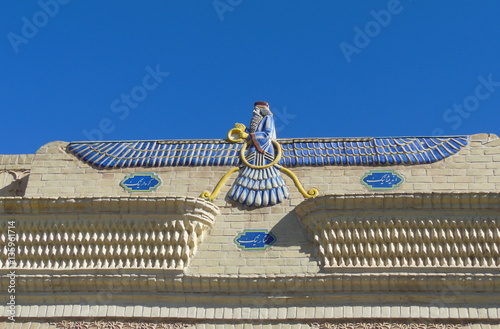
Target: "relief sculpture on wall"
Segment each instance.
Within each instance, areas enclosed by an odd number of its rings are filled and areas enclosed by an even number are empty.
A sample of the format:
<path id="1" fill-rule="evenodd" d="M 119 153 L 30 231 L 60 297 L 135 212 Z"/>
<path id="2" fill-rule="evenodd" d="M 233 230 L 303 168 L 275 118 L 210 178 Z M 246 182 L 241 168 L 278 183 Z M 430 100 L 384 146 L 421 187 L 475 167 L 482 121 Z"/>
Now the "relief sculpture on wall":
<path id="1" fill-rule="evenodd" d="M 273 115 L 268 103 L 260 101 L 254 104 L 253 115 L 249 128 L 239 122 L 229 132 L 226 140 L 185 140 L 86 142 L 73 142 L 68 144 L 67 151 L 82 161 L 97 169 L 115 169 L 137 167 L 146 168 L 180 166 L 227 166 L 232 167 L 221 179 L 212 192 L 202 192 L 201 197 L 210 200 L 215 199 L 226 182 L 234 172 L 239 173 L 227 195 L 228 199 L 248 207 L 258 207 L 271 206 L 282 202 L 289 197 L 289 190 L 282 176 L 283 173 L 291 178 L 296 187 L 305 198 L 317 197 L 320 193 L 316 188 L 305 190 L 297 177 L 289 168 L 309 166 L 382 166 L 427 164 L 439 161 L 452 155 L 468 144 L 469 138 L 465 136 L 439 137 L 340 138 L 309 138 L 277 139 Z"/>

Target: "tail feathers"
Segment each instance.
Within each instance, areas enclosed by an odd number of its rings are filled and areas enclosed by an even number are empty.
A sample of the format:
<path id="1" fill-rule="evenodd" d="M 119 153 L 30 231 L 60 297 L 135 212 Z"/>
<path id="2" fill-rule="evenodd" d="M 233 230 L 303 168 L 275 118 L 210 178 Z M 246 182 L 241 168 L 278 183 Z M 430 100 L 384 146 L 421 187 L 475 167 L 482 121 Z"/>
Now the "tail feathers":
<path id="1" fill-rule="evenodd" d="M 282 202 L 289 197 L 289 192 L 283 180 L 279 171 L 273 167 L 261 169 L 257 169 L 246 167 L 239 174 L 228 194 L 229 198 L 244 205 L 257 207 L 264 206 L 274 205 Z"/>

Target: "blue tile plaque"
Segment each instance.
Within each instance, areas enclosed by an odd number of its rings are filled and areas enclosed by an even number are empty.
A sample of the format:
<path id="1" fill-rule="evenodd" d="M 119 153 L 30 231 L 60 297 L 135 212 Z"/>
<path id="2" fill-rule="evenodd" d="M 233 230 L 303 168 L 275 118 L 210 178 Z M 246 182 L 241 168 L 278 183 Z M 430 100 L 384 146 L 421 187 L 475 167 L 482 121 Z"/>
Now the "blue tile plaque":
<path id="1" fill-rule="evenodd" d="M 148 192 L 156 190 L 160 186 L 162 182 L 160 177 L 153 173 L 134 173 L 126 176 L 120 183 L 120 184 L 126 191 L 131 192 Z"/>
<path id="2" fill-rule="evenodd" d="M 267 230 L 263 229 L 258 229 L 254 230 L 248 229 L 250 230 L 245 230 L 237 235 L 234 241 L 237 245 L 237 246 L 243 250 L 264 250 L 270 247 L 275 243 L 277 239 L 275 235 Z"/>
<path id="3" fill-rule="evenodd" d="M 369 189 L 372 190 L 393 190 L 399 187 L 404 181 L 403 177 L 399 174 L 392 170 L 371 170 L 363 175 L 361 179 L 361 183 Z"/>

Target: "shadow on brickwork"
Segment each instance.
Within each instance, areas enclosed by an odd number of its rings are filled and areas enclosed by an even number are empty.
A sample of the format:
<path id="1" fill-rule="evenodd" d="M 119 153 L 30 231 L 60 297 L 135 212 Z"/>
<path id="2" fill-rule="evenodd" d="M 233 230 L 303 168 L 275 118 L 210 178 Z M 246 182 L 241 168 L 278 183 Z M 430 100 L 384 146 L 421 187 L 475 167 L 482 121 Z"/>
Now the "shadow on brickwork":
<path id="1" fill-rule="evenodd" d="M 1 188 L 0 189 L 0 197 L 22 196 L 24 196 L 26 191 L 29 175 L 20 179 L 14 180 L 7 185 Z"/>
<path id="2" fill-rule="evenodd" d="M 296 214 L 292 211 L 283 217 L 270 231 L 278 237 L 275 246 L 289 247 L 298 246 L 300 247 L 299 252 L 305 254 L 311 262 L 314 262 L 320 266 L 319 260 L 314 256 L 314 246 L 312 242 L 308 240 L 307 235 L 308 234 L 305 228 L 301 223 Z"/>

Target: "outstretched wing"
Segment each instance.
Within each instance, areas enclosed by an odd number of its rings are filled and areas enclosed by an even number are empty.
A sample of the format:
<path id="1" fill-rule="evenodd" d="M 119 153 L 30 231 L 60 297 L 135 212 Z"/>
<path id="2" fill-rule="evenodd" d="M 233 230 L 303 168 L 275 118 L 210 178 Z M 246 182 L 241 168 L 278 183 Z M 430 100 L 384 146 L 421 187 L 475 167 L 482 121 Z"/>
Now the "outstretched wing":
<path id="1" fill-rule="evenodd" d="M 329 138 L 278 140 L 283 149 L 280 164 L 286 167 L 303 166 L 353 165 L 399 165 L 426 164 L 439 161 L 456 153 L 463 147 L 467 145 L 469 140 L 467 136 L 447 137 L 355 138 L 347 138 L 337 139 Z M 175 140 L 173 141 L 141 141 L 119 142 L 73 142 L 68 144 L 67 151 L 82 161 L 96 168 L 107 169 L 134 167 L 196 166 L 240 166 L 240 151 L 243 144 L 239 143 L 230 143 L 223 140 Z"/>
<path id="2" fill-rule="evenodd" d="M 287 167 L 304 166 L 347 165 L 401 165 L 426 164 L 439 161 L 456 153 L 463 147 L 467 145 L 469 140 L 467 136 L 454 136 L 450 137 L 412 137 L 390 138 L 378 138 L 336 139 L 328 138 L 306 139 L 279 140 L 284 150 L 280 164 Z"/>
<path id="3" fill-rule="evenodd" d="M 96 168 L 105 169 L 111 169 L 133 167 L 154 167 L 177 166 L 236 166 L 240 164 L 239 154 L 243 144 L 235 144 L 220 140 L 192 140 L 188 141 L 141 141 L 119 142 L 71 142 L 67 147 L 67 151 L 75 156 L 82 161 Z"/>

